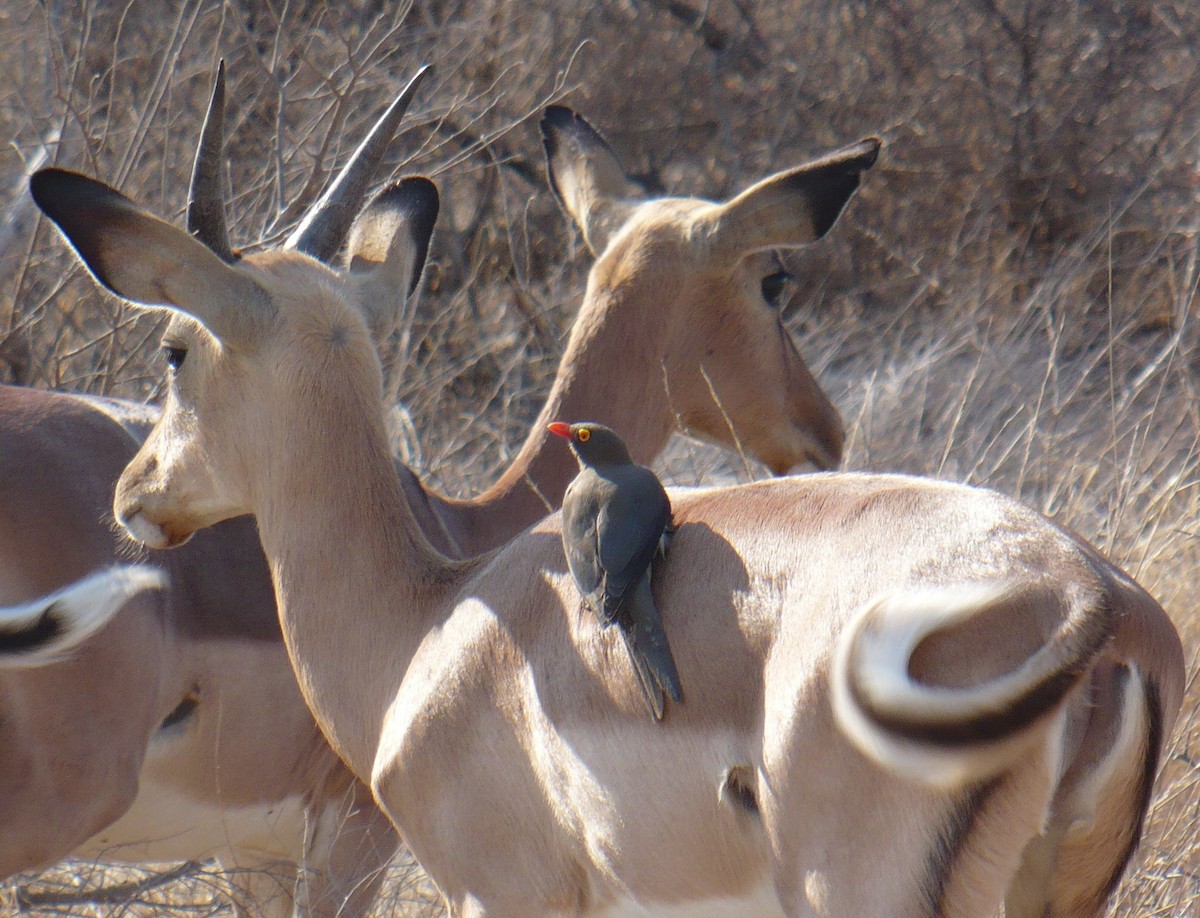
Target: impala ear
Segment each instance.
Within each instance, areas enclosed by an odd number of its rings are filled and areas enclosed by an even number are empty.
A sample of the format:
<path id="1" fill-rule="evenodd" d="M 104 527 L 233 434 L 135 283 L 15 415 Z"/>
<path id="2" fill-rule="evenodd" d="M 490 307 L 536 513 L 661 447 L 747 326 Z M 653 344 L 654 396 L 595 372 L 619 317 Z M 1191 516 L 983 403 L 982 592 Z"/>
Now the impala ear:
<path id="1" fill-rule="evenodd" d="M 417 288 L 425 262 L 433 229 L 439 210 L 439 194 L 433 182 L 424 177 L 409 177 L 387 188 L 374 198 L 355 220 L 350 232 L 348 251 L 347 280 L 351 284 L 356 302 L 362 307 L 373 335 L 380 341 L 390 332 L 408 300 Z"/>
<path id="2" fill-rule="evenodd" d="M 242 340 L 273 312 L 269 296 L 256 282 L 227 263 L 186 232 L 149 214 L 111 187 L 74 172 L 52 168 L 39 171 L 30 178 L 31 192 L 36 204 L 54 222 L 99 283 L 122 298 L 148 306 L 161 306 L 183 311 L 201 322 L 215 337 L 226 342 Z"/>
<path id="3" fill-rule="evenodd" d="M 541 122 L 541 129 L 551 187 L 560 204 L 580 229 L 591 252 L 596 256 L 604 251 L 614 231 L 623 225 L 637 205 L 641 196 L 639 186 L 628 178 L 608 144 L 588 122 L 572 110 L 561 106 L 553 106 L 547 109 Z"/>
<path id="4" fill-rule="evenodd" d="M 824 157 L 764 179 L 726 203 L 714 205 L 696 218 L 697 230 L 711 239 L 712 257 L 725 262 L 738 259 L 753 251 L 801 246 L 821 238 L 834 224 L 859 184 L 861 174 L 874 164 L 882 142 L 876 138 L 867 138 Z"/>

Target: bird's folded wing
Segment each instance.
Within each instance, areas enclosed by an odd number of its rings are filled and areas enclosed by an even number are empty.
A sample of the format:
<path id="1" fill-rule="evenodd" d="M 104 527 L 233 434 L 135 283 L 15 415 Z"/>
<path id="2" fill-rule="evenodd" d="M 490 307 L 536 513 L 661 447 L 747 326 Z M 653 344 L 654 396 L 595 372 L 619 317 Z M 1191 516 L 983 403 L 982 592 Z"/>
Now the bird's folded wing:
<path id="1" fill-rule="evenodd" d="M 649 471 L 638 467 L 630 467 L 629 473 L 644 472 L 648 478 L 623 484 L 601 508 L 597 518 L 600 564 L 607 578 L 607 591 L 618 599 L 631 589 L 648 569 L 656 551 L 662 534 L 671 517 L 670 506 L 662 487 Z"/>

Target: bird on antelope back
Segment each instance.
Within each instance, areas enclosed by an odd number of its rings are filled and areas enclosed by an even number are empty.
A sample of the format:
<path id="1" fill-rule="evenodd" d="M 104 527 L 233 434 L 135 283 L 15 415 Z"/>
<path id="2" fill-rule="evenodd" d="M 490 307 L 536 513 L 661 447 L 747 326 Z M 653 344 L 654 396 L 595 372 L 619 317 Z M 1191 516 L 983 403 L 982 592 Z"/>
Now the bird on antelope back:
<path id="1" fill-rule="evenodd" d="M 549 431 L 567 440 L 580 465 L 580 472 L 566 489 L 562 510 L 562 539 L 569 568 L 587 606 L 606 628 L 616 623 L 622 635 L 651 716 L 660 721 L 664 712 L 664 693 L 675 703 L 682 702 L 682 690 L 677 670 L 651 590 L 652 563 L 657 553 L 665 554 L 671 531 L 671 503 L 655 473 L 633 462 L 623 441 L 610 429 L 597 423 L 550 423 Z"/>

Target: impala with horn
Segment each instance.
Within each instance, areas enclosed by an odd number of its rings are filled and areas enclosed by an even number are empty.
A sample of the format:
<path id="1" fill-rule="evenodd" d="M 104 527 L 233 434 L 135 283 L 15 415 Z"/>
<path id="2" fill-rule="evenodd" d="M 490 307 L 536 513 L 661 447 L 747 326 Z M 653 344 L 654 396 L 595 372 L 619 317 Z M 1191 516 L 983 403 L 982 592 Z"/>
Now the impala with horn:
<path id="1" fill-rule="evenodd" d="M 293 913 L 293 897 L 305 914 L 364 914 L 399 841 L 368 793 L 323 742 L 300 696 L 281 641 L 267 571 L 252 521 L 240 520 L 218 528 L 177 556 L 157 555 L 171 588 L 134 595 L 123 604 L 98 595 L 89 613 L 94 621 L 111 605 L 121 612 L 65 659 L 56 642 L 49 662 L 41 644 L 66 639 L 66 629 L 25 631 L 21 638 L 0 643 L 0 878 L 68 856 L 141 861 L 217 859 L 230 873 L 240 911 L 253 915 Z M 109 509 L 114 482 L 159 415 L 156 409 L 109 399 L 2 386 L 0 403 L 0 604 L 64 608 L 56 597 L 80 589 L 64 585 L 128 556 L 128 541 L 111 530 Z M 388 107 L 289 243 L 318 255 L 337 250 L 363 198 L 423 76 L 422 70 Z M 224 263 L 239 259 L 230 245 L 221 190 L 225 81 L 220 65 L 195 164 L 188 210 L 188 229 Z"/>
<path id="2" fill-rule="evenodd" d="M 290 658 L 321 729 L 389 815 L 456 915 L 704 914 L 962 916 L 1100 915 L 1137 844 L 1159 757 L 1181 704 L 1184 670 L 1179 636 L 1158 603 L 1084 541 L 1017 503 L 989 491 L 908 476 L 828 473 L 671 495 L 678 529 L 654 589 L 680 671 L 688 673 L 688 702 L 653 724 L 613 641 L 581 608 L 562 555 L 558 516 L 550 517 L 489 556 L 451 562 L 432 547 L 414 518 L 387 448 L 381 369 L 370 332 L 383 320 L 372 292 L 413 282 L 422 235 L 399 187 L 379 195 L 355 222 L 348 270 L 342 272 L 291 251 L 263 251 L 230 264 L 104 184 L 60 169 L 35 174 L 32 193 L 100 283 L 129 301 L 172 311 L 164 338 L 169 394 L 162 416 L 117 485 L 115 514 L 135 537 L 154 548 L 184 543 L 196 530 L 244 513 L 256 515 Z M 672 227 L 703 246 L 714 269 L 732 272 L 748 252 L 819 233 L 837 216 L 845 188 L 878 147 L 868 140 L 720 204 L 680 200 L 607 234 L 601 208 L 590 293 L 654 270 L 646 251 L 673 264 Z M 678 277 L 654 275 L 659 290 L 671 291 Z"/>
<path id="3" fill-rule="evenodd" d="M 239 519 L 197 536 L 185 549 L 153 557 L 171 573 L 174 590 L 136 598 L 68 662 L 30 669 L 36 641 L 25 640 L 12 660 L 0 654 L 0 876 L 52 862 L 72 852 L 98 858 L 150 861 L 215 856 L 231 868 L 247 911 L 258 914 L 290 913 L 296 862 L 304 863 L 299 902 L 304 912 L 350 916 L 365 911 L 395 840 L 390 825 L 321 739 L 298 691 L 281 639 L 267 572 L 251 523 Z M 725 264 L 711 263 L 702 240 L 688 240 L 678 200 L 643 201 L 598 133 L 567 109 L 551 108 L 542 125 L 552 183 L 564 205 L 594 247 L 626 225 L 648 259 L 669 240 L 669 260 L 619 278 L 593 275 L 543 417 L 563 414 L 602 418 L 623 428 L 634 456 L 649 462 L 683 418 L 692 433 L 742 448 L 781 469 L 809 460 L 825 468 L 841 457 L 841 420 L 804 365 L 778 316 L 779 298 L 791 280 L 772 254 L 748 250 Z M 107 524 L 113 484 L 159 414 L 157 409 L 114 400 L 0 387 L 0 521 L 1 603 L 25 603 L 126 554 Z M 397 465 L 400 484 L 426 535 L 448 556 L 492 548 L 542 517 L 576 472 L 569 454 L 545 447 L 545 424 L 538 422 L 506 474 L 478 500 L 454 501 L 424 490 L 415 474 Z M 202 134 L 188 211 L 188 228 L 223 263 L 236 263 L 220 190 L 223 71 Z M 804 168 L 780 174 L 779 183 L 799 183 L 794 199 L 825 195 L 843 204 L 875 157 L 870 145 L 832 174 L 803 186 Z M 379 141 L 356 154 L 338 183 L 344 195 L 329 206 L 353 217 L 391 126 L 385 121 Z M 326 218 L 306 219 L 294 245 L 327 258 L 339 248 L 319 228 Z M 807 244 L 830 226 L 800 228 L 780 246 Z M 603 368 L 622 364 L 620 386 Z"/>

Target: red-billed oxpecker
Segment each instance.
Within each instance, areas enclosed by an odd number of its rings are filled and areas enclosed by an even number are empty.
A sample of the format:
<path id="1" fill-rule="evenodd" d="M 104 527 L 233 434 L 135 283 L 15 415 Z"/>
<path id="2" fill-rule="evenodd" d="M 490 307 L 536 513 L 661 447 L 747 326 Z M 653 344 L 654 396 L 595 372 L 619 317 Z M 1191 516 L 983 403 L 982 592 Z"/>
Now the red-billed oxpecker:
<path id="1" fill-rule="evenodd" d="M 587 606 L 606 628 L 616 623 L 624 639 L 648 708 L 654 720 L 661 720 L 664 710 L 663 692 L 675 703 L 682 702 L 682 691 L 677 670 L 651 590 L 651 565 L 657 552 L 665 553 L 671 530 L 671 505 L 663 486 L 652 471 L 633 462 L 623 441 L 610 429 L 597 423 L 550 423 L 549 431 L 567 440 L 580 465 L 580 472 L 566 490 L 562 510 L 562 539 L 569 568 Z"/>

